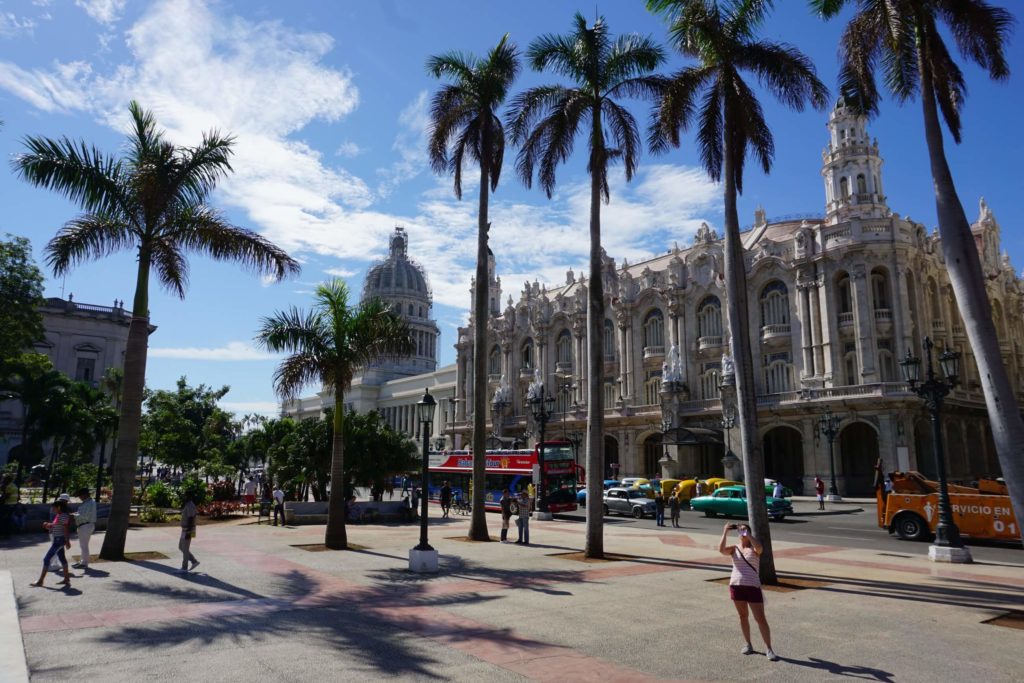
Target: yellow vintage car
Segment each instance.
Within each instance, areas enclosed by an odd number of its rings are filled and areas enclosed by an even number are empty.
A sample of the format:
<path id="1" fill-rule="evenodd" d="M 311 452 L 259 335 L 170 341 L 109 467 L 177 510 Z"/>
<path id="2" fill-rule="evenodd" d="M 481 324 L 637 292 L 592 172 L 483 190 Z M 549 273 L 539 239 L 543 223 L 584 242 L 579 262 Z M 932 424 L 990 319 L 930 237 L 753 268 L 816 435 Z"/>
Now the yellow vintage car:
<path id="1" fill-rule="evenodd" d="M 681 492 L 680 499 L 681 503 L 687 503 L 695 494 L 695 488 L 696 482 L 691 478 L 686 480 L 662 480 L 663 495 L 668 496 L 672 495 L 677 489 Z M 672 485 L 666 486 L 670 481 Z"/>
<path id="2" fill-rule="evenodd" d="M 725 478 L 710 478 L 703 480 L 706 486 L 705 495 L 709 495 L 712 492 L 724 486 L 743 486 L 742 482 L 724 479 Z"/>

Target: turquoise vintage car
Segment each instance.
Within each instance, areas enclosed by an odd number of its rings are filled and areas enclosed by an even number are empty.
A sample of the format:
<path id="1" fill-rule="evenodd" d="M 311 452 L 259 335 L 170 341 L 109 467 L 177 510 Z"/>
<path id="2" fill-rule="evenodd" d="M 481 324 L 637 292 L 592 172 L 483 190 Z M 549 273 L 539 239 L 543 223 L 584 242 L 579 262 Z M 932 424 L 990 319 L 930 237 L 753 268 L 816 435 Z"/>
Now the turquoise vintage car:
<path id="1" fill-rule="evenodd" d="M 714 517 L 718 515 L 741 517 L 746 518 L 747 514 L 746 488 L 742 486 L 726 486 L 716 490 L 712 494 L 691 499 L 690 504 L 693 510 L 702 511 L 707 517 Z M 784 499 L 776 499 L 770 496 L 766 496 L 769 519 L 780 520 L 793 512 L 792 504 Z"/>

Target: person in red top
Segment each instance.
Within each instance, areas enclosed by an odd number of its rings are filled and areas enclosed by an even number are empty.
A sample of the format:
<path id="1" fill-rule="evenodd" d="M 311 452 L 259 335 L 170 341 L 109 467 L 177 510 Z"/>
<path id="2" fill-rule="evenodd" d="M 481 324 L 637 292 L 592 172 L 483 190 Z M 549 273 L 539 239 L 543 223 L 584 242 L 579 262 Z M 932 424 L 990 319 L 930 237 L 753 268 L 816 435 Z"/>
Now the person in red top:
<path id="1" fill-rule="evenodd" d="M 59 498 L 52 507 L 54 517 L 52 521 L 44 523 L 44 528 L 50 531 L 52 535 L 51 545 L 44 558 L 42 571 L 38 580 L 29 585 L 37 587 L 43 587 L 49 563 L 56 553 L 63 569 L 64 580 L 57 584 L 70 587 L 70 576 L 68 562 L 64 551 L 71 548 L 70 535 L 70 516 L 67 511 L 67 501 Z"/>
<path id="2" fill-rule="evenodd" d="M 825 510 L 824 499 L 824 495 L 825 485 L 823 481 L 820 477 L 816 476 L 815 479 L 815 489 L 818 503 L 819 507 L 818 510 Z"/>

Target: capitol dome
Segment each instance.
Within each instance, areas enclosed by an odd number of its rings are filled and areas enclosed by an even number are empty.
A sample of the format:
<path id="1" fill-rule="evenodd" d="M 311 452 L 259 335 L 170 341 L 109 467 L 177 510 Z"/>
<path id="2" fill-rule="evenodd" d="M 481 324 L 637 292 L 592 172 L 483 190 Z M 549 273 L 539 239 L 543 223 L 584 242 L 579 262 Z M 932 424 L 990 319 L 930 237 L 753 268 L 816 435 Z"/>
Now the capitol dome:
<path id="1" fill-rule="evenodd" d="M 438 326 L 432 318 L 432 295 L 425 271 L 420 265 L 407 257 L 408 236 L 404 228 L 396 227 L 390 238 L 388 257 L 373 265 L 367 272 L 361 297 L 363 302 L 376 297 L 390 305 L 409 325 L 415 349 L 412 355 L 404 358 L 379 361 L 369 366 L 363 374 L 365 383 L 381 383 L 398 377 L 433 372 L 437 366 L 437 345 L 440 334 Z"/>

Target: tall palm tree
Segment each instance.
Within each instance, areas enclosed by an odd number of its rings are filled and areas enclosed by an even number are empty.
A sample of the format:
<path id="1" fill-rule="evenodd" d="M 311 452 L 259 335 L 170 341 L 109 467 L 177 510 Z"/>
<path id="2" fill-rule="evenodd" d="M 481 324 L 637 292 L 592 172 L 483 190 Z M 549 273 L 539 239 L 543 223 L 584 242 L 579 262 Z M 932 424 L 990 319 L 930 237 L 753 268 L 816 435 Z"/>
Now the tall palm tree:
<path id="1" fill-rule="evenodd" d="M 571 156 L 577 134 L 585 134 L 588 145 L 588 170 L 591 181 L 590 206 L 590 252 L 587 317 L 588 380 L 587 385 L 587 490 L 603 490 L 603 337 L 605 304 L 602 282 L 601 201 L 609 202 L 608 166 L 611 161 L 622 160 L 627 182 L 634 176 L 642 141 L 634 116 L 616 100 L 622 97 L 654 96 L 660 79 L 650 74 L 665 59 L 662 49 L 649 38 L 632 34 L 613 40 L 603 17 L 589 27 L 584 17 L 577 12 L 569 35 L 543 35 L 531 43 L 527 60 L 536 71 L 548 69 L 573 81 L 573 86 L 549 85 L 532 88 L 515 97 L 508 120 L 515 142 L 520 145 L 516 168 L 527 188 L 531 186 L 535 167 L 540 185 L 550 199 L 556 185 L 556 167 Z M 587 506 L 586 556 L 594 558 L 603 557 L 603 516 L 599 505 Z"/>
<path id="2" fill-rule="evenodd" d="M 356 307 L 349 306 L 349 288 L 341 279 L 318 285 L 313 308 L 306 313 L 294 307 L 262 319 L 256 342 L 270 351 L 290 353 L 274 373 L 275 390 L 283 399 L 293 398 L 307 384 L 318 381 L 334 395 L 330 475 L 331 485 L 325 543 L 328 548 L 342 550 L 347 548 L 344 460 L 344 395 L 357 371 L 383 357 L 409 355 L 414 349 L 408 325 L 389 305 L 378 299 L 365 300 Z"/>
<path id="3" fill-rule="evenodd" d="M 1024 421 L 1002 359 L 977 248 L 945 155 L 940 113 L 955 143 L 961 143 L 960 111 L 966 97 L 966 83 L 938 28 L 944 22 L 963 57 L 983 68 L 996 82 L 1009 79 L 1009 66 L 1003 51 L 1014 22 L 1010 12 L 979 0 L 812 0 L 811 5 L 826 19 L 836 16 L 846 4 L 855 4 L 856 12 L 846 28 L 840 42 L 840 88 L 850 103 L 868 116 L 877 114 L 880 96 L 874 77 L 880 62 L 887 87 L 900 103 L 920 97 L 934 189 L 939 232 L 948 273 L 979 372 L 999 461 L 1015 510 L 1024 510 Z"/>
<path id="4" fill-rule="evenodd" d="M 152 114 L 133 101 L 129 107 L 132 124 L 127 153 L 123 158 L 109 156 L 82 141 L 29 137 L 24 141 L 28 151 L 13 159 L 13 170 L 25 180 L 37 186 L 52 189 L 80 205 L 85 212 L 69 221 L 46 246 L 47 261 L 58 277 L 65 274 L 76 265 L 127 249 L 135 251 L 138 262 L 134 300 L 125 353 L 123 393 L 113 480 L 114 489 L 110 517 L 100 556 L 111 561 L 123 559 L 137 453 L 149 334 L 149 286 L 152 271 L 165 288 L 183 299 L 189 276 L 187 253 L 197 252 L 217 260 L 234 261 L 259 274 L 269 274 L 279 280 L 300 270 L 297 262 L 273 244 L 252 231 L 231 224 L 206 202 L 218 181 L 231 171 L 230 160 L 234 138 L 215 132 L 206 133 L 196 147 L 176 146 L 159 130 Z"/>
<path id="5" fill-rule="evenodd" d="M 753 531 L 764 545 L 760 568 L 763 582 L 776 583 L 763 481 L 764 465 L 757 433 L 756 403 L 748 312 L 746 272 L 737 211 L 737 195 L 742 192 L 743 169 L 748 150 L 768 174 L 774 151 L 773 139 L 757 97 L 742 75 L 749 71 L 782 103 L 800 112 L 808 102 L 820 110 L 827 105 L 828 92 L 808 58 L 791 45 L 758 40 L 757 31 L 770 8 L 771 0 L 649 0 L 648 9 L 668 17 L 672 42 L 683 55 L 697 61 L 696 65 L 684 67 L 668 79 L 652 118 L 651 147 L 658 152 L 680 144 L 680 130 L 688 129 L 696 115 L 699 119 L 697 134 L 701 161 L 711 179 L 722 182 L 724 202 L 724 241 L 725 281 L 732 354 L 735 361 L 738 412 L 749 515 Z"/>
<path id="6" fill-rule="evenodd" d="M 473 502 L 469 538 L 478 541 L 489 540 L 484 510 L 487 395 L 487 377 L 486 373 L 489 281 L 488 267 L 489 193 L 497 190 L 505 149 L 505 130 L 496 112 L 502 106 L 519 69 L 518 51 L 506 34 L 484 59 L 454 52 L 432 57 L 427 62 L 428 72 L 436 78 L 446 78 L 454 82 L 442 86 L 432 99 L 430 136 L 428 147 L 431 166 L 438 173 L 453 173 L 456 198 L 462 198 L 462 166 L 467 157 L 478 164 L 480 172 L 476 274 L 473 308 L 474 327 L 473 418 Z"/>

